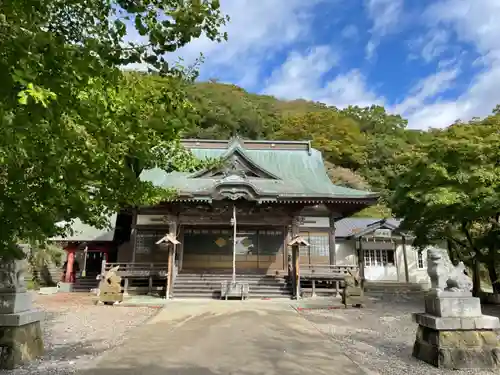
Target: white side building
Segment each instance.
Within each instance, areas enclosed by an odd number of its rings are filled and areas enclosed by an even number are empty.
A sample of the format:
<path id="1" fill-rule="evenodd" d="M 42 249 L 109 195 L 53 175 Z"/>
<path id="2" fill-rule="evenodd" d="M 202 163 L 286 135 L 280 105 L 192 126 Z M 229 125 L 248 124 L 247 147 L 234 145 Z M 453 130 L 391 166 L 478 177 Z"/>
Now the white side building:
<path id="1" fill-rule="evenodd" d="M 410 283 L 428 284 L 427 267 L 427 257 L 426 250 L 420 251 L 412 245 L 412 239 L 398 230 L 401 220 L 397 219 L 345 218 L 337 221 L 335 225 L 335 260 L 332 262 L 325 256 L 329 253 L 324 248 L 328 238 L 329 218 L 321 216 L 303 216 L 300 225 L 300 233 L 310 244 L 310 249 L 304 249 L 301 255 L 301 263 L 317 263 L 324 259 L 324 263 L 330 262 L 337 265 L 357 265 L 367 281 Z"/>

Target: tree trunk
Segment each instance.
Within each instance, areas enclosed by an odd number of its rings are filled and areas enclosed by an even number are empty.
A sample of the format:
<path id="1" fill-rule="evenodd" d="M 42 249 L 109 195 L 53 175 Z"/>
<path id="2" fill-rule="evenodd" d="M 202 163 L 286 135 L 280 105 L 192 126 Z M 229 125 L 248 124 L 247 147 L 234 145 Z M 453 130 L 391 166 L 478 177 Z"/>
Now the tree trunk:
<path id="1" fill-rule="evenodd" d="M 492 285 L 494 294 L 500 294 L 500 283 L 498 279 L 498 275 L 495 262 L 489 262 L 487 268 L 488 268 L 488 272 Z"/>
<path id="2" fill-rule="evenodd" d="M 456 252 L 451 241 L 449 240 L 447 240 L 447 246 L 448 254 L 451 262 L 455 267 L 457 263 L 458 265 L 458 260 Z"/>
<path id="3" fill-rule="evenodd" d="M 473 259 L 473 288 L 472 292 L 475 297 L 478 297 L 481 288 L 480 281 L 480 262 L 479 262 L 477 258 Z"/>

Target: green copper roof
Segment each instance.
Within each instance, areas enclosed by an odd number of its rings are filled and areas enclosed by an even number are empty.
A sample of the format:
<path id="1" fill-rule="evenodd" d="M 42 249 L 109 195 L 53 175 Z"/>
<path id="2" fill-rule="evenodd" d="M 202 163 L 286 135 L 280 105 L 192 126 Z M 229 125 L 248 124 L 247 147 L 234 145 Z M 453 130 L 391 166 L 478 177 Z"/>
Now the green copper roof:
<path id="1" fill-rule="evenodd" d="M 238 139 L 227 141 L 217 141 L 189 140 L 185 141 L 185 146 L 190 149 L 195 156 L 201 159 L 212 158 L 229 158 L 236 155 L 253 168 L 257 168 L 267 178 L 247 176 L 237 181 L 248 183 L 262 197 L 274 197 L 278 199 L 293 198 L 356 199 L 377 198 L 377 194 L 338 186 L 331 183 L 326 171 L 321 154 L 318 150 L 311 148 L 309 142 L 242 141 Z M 183 195 L 203 196 L 225 181 L 229 182 L 229 178 L 208 176 L 198 173 L 194 174 L 177 172 L 168 173 L 157 168 L 144 171 L 141 175 L 142 180 L 151 182 L 157 186 L 175 188 Z M 231 179 L 232 184 L 237 180 Z"/>

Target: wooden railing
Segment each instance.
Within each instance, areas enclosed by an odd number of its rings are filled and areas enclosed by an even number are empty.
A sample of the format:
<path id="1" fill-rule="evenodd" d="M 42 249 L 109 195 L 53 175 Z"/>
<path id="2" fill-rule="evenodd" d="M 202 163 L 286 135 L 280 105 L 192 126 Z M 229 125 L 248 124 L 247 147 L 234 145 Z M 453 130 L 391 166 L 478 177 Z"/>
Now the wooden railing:
<path id="1" fill-rule="evenodd" d="M 118 275 L 122 277 L 146 278 L 153 277 L 167 277 L 168 273 L 168 263 L 140 263 L 137 262 L 133 263 L 103 263 L 103 272 L 107 271 L 116 266 L 119 266 Z"/>
<path id="2" fill-rule="evenodd" d="M 333 279 L 344 279 L 345 276 L 349 274 L 349 270 L 355 273 L 358 269 L 358 267 L 354 265 L 340 265 L 318 264 L 300 264 L 300 275 L 301 277 Z"/>

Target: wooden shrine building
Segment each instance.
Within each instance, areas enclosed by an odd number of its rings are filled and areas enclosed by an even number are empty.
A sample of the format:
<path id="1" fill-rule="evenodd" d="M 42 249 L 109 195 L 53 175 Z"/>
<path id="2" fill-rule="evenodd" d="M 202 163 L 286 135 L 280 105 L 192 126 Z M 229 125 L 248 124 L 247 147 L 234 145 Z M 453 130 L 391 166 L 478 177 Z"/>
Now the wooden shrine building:
<path id="1" fill-rule="evenodd" d="M 312 147 L 309 141 L 257 141 L 234 138 L 227 141 L 186 139 L 181 142 L 199 159 L 216 158 L 221 160 L 220 167 L 191 173 L 169 172 L 157 169 L 143 171 L 140 178 L 157 186 L 176 189 L 178 194 L 175 200 L 152 207 L 139 207 L 133 215 L 131 240 L 129 246 L 122 246 L 118 251 L 118 263 L 163 263 L 175 258 L 171 271 L 180 274 L 185 273 L 232 272 L 234 250 L 236 270 L 242 274 L 288 275 L 290 261 L 288 245 L 292 236 L 299 233 L 300 218 L 305 210 L 320 206 L 328 210 L 330 232 L 321 252 L 307 257 L 308 262 L 335 266 L 335 222 L 377 202 L 378 194 L 333 185 L 326 172 L 321 153 Z M 174 247 L 174 256 L 169 259 L 169 247 L 158 243 L 169 232 L 181 243 Z M 234 222 L 236 221 L 236 236 L 233 236 Z"/>

